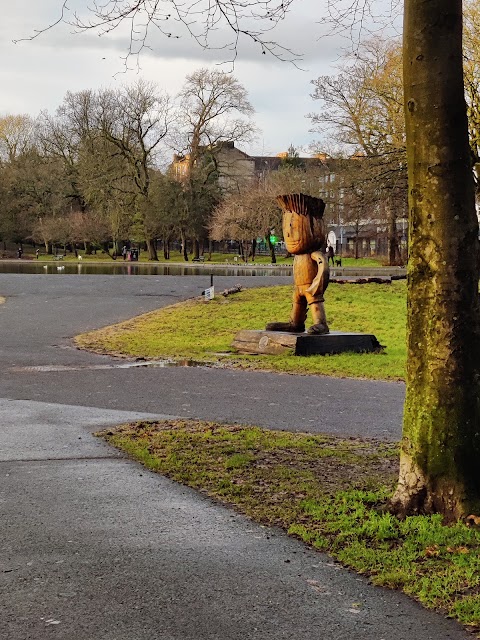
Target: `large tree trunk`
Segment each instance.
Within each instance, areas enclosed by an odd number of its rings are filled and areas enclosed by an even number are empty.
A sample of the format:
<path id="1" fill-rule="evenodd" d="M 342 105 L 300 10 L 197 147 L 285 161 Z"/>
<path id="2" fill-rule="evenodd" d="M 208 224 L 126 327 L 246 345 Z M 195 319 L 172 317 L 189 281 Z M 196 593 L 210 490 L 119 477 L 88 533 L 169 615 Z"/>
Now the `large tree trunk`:
<path id="1" fill-rule="evenodd" d="M 407 138 L 409 198 L 408 334 L 407 384 L 399 483 L 390 506 L 399 514 L 441 512 L 449 521 L 471 512 L 480 514 L 480 492 L 479 307 L 478 300 L 479 266 L 478 225 L 475 213 L 473 181 L 468 145 L 462 71 L 462 0 L 406 0 L 404 34 L 404 74 Z"/>
<path id="2" fill-rule="evenodd" d="M 155 239 L 149 238 L 146 241 L 146 245 L 148 253 L 148 259 L 152 261 L 158 261 L 158 256 L 157 252 Z"/>
<path id="3" fill-rule="evenodd" d="M 107 241 L 102 243 L 102 248 L 104 253 L 109 257 L 113 259 L 115 259 L 112 254 L 110 254 L 109 242 Z"/>
<path id="4" fill-rule="evenodd" d="M 255 261 L 256 253 L 256 247 L 257 243 L 256 239 L 252 239 L 251 244 L 251 249 L 249 253 L 252 259 L 252 263 L 253 262 Z"/>
<path id="5" fill-rule="evenodd" d="M 169 238 L 165 237 L 164 236 L 163 243 L 163 253 L 165 261 L 170 259 L 170 242 Z"/>
<path id="6" fill-rule="evenodd" d="M 196 237 L 193 241 L 193 258 L 196 260 L 198 260 L 200 255 L 200 248 L 199 241 Z"/>

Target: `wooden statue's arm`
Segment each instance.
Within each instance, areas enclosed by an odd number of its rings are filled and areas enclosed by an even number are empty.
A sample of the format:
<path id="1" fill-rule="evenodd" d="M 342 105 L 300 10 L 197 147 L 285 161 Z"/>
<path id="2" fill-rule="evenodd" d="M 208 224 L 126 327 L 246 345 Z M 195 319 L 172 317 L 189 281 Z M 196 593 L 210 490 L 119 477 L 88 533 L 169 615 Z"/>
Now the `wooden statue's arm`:
<path id="1" fill-rule="evenodd" d="M 327 258 L 323 252 L 316 251 L 311 254 L 311 259 L 317 262 L 318 266 L 318 272 L 309 288 L 306 290 L 313 295 L 317 295 L 325 291 L 329 282 L 329 267 Z"/>

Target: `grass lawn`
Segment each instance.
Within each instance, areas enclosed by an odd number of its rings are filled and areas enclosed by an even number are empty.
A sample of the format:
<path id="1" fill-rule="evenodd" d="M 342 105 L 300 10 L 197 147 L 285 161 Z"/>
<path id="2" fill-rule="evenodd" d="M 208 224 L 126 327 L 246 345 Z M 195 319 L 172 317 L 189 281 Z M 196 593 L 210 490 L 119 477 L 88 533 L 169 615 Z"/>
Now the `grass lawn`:
<path id="1" fill-rule="evenodd" d="M 249 289 L 225 298 L 219 295 L 212 301 L 190 300 L 144 315 L 130 321 L 78 336 L 75 341 L 80 347 L 113 354 L 150 359 L 166 358 L 212 362 L 227 366 L 295 373 L 396 380 L 403 378 L 406 356 L 405 329 L 406 301 L 406 286 L 404 281 L 396 281 L 391 284 L 341 285 L 331 283 L 326 294 L 327 316 L 331 330 L 373 333 L 385 348 L 383 353 L 300 357 L 291 355 L 274 356 L 260 355 L 240 355 L 233 352 L 230 346 L 234 336 L 240 329 L 263 329 L 268 321 L 289 320 L 292 286 Z"/>
<path id="2" fill-rule="evenodd" d="M 358 438 L 343 439 L 325 436 L 264 430 L 254 427 L 243 427 L 191 421 L 165 421 L 156 423 L 138 423 L 107 430 L 101 434 L 107 441 L 125 451 L 151 469 L 203 492 L 217 500 L 231 505 L 257 522 L 278 526 L 316 548 L 327 552 L 343 564 L 369 577 L 373 583 L 400 590 L 417 599 L 427 607 L 436 609 L 456 619 L 476 631 L 480 630 L 480 531 L 460 523 L 444 527 L 439 516 L 416 516 L 400 521 L 381 509 L 391 492 L 398 472 L 398 452 L 394 444 Z"/>

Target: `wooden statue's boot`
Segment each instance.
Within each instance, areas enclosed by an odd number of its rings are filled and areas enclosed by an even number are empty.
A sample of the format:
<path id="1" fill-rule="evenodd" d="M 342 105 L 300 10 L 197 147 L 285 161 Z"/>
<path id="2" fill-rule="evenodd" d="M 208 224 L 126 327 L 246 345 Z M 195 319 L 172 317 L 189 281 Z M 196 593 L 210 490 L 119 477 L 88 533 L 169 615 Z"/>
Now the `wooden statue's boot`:
<path id="1" fill-rule="evenodd" d="M 274 322 L 266 324 L 266 331 L 279 331 L 297 333 L 303 333 L 305 330 L 305 321 L 307 313 L 307 303 L 295 302 L 292 307 L 291 318 L 289 322 Z"/>
<path id="2" fill-rule="evenodd" d="M 312 317 L 314 324 L 308 329 L 307 334 L 329 334 L 329 328 L 327 324 L 325 311 L 323 302 L 314 302 L 309 305 L 311 311 Z"/>

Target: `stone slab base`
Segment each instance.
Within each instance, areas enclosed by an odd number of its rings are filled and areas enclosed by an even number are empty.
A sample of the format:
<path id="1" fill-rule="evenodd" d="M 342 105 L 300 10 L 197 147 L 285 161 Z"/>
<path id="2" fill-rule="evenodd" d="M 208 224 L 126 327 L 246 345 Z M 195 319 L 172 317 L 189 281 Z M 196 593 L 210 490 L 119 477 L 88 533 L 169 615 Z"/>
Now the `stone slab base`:
<path id="1" fill-rule="evenodd" d="M 298 356 L 335 354 L 346 352 L 371 352 L 380 351 L 382 348 L 375 336 L 371 334 L 333 332 L 323 335 L 310 335 L 306 333 L 294 333 L 254 330 L 242 330 L 236 334 L 232 346 L 241 353 L 256 354 L 281 354 L 290 352 Z"/>

